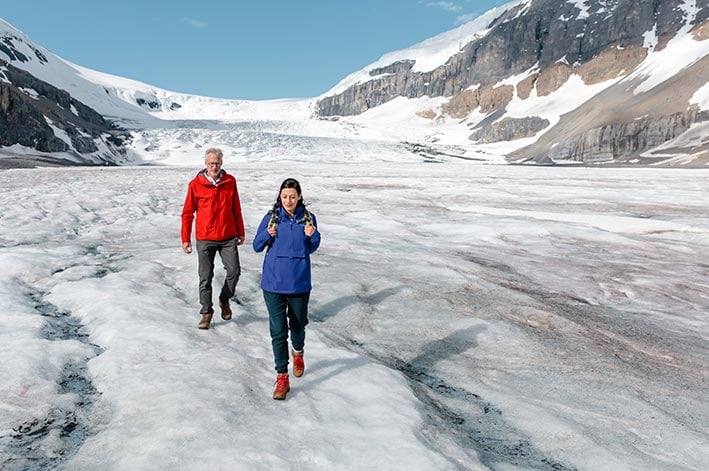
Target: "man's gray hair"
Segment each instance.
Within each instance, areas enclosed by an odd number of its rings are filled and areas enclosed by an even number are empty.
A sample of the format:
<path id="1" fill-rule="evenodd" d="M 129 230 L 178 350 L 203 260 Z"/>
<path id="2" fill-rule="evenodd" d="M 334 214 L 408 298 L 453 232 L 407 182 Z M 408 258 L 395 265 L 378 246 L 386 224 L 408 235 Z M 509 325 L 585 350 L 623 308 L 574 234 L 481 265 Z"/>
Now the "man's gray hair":
<path id="1" fill-rule="evenodd" d="M 221 149 L 219 148 L 209 148 L 205 151 L 204 158 L 205 162 L 210 154 L 215 154 L 221 162 L 222 160 L 223 162 L 223 153 Z"/>

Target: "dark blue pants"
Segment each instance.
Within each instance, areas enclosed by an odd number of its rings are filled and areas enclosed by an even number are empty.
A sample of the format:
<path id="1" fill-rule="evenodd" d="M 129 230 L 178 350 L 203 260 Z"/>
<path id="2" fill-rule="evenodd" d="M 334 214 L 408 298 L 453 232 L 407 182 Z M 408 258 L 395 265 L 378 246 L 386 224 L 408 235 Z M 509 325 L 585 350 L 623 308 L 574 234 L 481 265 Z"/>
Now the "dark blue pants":
<path id="1" fill-rule="evenodd" d="M 308 322 L 307 314 L 310 292 L 295 294 L 281 294 L 263 290 L 263 295 L 269 315 L 270 332 L 276 373 L 287 373 L 289 361 L 288 340 L 288 333 L 290 329 L 290 336 L 293 349 L 299 351 L 303 349 L 305 338 L 305 327 Z"/>

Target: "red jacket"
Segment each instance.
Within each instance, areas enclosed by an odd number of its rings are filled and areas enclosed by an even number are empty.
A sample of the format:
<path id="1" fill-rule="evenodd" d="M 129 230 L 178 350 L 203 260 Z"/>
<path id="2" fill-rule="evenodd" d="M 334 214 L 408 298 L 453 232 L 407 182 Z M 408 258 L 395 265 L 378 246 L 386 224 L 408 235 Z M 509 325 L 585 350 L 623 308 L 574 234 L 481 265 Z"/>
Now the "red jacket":
<path id="1" fill-rule="evenodd" d="M 214 240 L 219 241 L 245 235 L 244 226 L 236 179 L 222 170 L 221 179 L 216 186 L 207 179 L 203 170 L 198 173 L 195 178 L 190 181 L 182 212 L 181 238 L 183 243 L 191 241 L 192 224 L 196 213 L 196 240 Z"/>

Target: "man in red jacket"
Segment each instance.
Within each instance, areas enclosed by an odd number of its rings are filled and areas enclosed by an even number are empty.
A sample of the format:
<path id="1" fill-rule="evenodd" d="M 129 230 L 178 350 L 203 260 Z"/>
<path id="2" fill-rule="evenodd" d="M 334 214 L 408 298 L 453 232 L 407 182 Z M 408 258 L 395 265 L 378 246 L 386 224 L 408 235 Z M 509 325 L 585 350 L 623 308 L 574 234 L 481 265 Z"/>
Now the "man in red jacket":
<path id="1" fill-rule="evenodd" d="M 205 153 L 205 167 L 190 181 L 182 212 L 181 236 L 183 251 L 189 255 L 192 251 L 191 237 L 192 225 L 196 212 L 196 246 L 198 257 L 200 311 L 201 319 L 198 325 L 199 329 L 209 329 L 214 311 L 212 305 L 212 281 L 214 273 L 214 261 L 216 253 L 219 252 L 226 271 L 226 278 L 219 297 L 222 319 L 229 320 L 233 315 L 228 301 L 234 294 L 240 274 L 240 265 L 237 246 L 244 244 L 245 232 L 236 179 L 221 168 L 223 163 L 223 154 L 220 149 L 210 148 Z"/>

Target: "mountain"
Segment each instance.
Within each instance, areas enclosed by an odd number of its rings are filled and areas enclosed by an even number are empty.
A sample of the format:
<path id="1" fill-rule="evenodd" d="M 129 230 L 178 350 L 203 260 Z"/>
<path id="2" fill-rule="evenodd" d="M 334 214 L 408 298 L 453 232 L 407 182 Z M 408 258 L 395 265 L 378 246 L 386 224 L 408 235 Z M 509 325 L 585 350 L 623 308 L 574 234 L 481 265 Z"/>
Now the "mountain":
<path id="1" fill-rule="evenodd" d="M 127 128 L 140 129 L 157 123 L 151 112 L 179 108 L 179 104 L 161 100 L 160 93 L 164 91 L 139 82 L 87 69 L 60 58 L 41 46 L 34 44 L 31 39 L 8 23 L 0 19 L 0 58 L 35 77 L 69 93 L 73 98 L 92 108 L 108 120 Z"/>
<path id="2" fill-rule="evenodd" d="M 312 112 L 308 108 L 308 100 L 272 100 L 260 102 L 244 100 L 232 100 L 177 93 L 137 81 L 89 69 L 72 63 L 53 54 L 46 49 L 33 43 L 31 39 L 8 23 L 0 19 L 0 58 L 40 79 L 68 92 L 71 96 L 95 110 L 108 120 L 128 129 L 142 129 L 152 127 L 170 126 L 164 120 L 185 119 L 208 119 L 241 118 L 266 119 L 278 116 L 294 119 L 307 118 Z"/>
<path id="3" fill-rule="evenodd" d="M 0 79 L 5 103 L 22 103 L 12 116 L 4 109 L 1 145 L 52 153 L 63 152 L 61 158 L 82 163 L 116 163 L 154 159 L 161 139 L 182 140 L 177 129 L 200 128 L 205 140 L 244 142 L 258 139 L 241 139 L 245 129 L 232 123 L 248 123 L 253 132 L 404 142 L 413 152 L 503 162 L 542 164 L 704 166 L 709 164 L 709 8 L 707 0 L 516 0 L 491 10 L 473 21 L 404 50 L 388 53 L 377 61 L 347 77 L 329 91 L 313 99 L 259 101 L 229 100 L 176 93 L 132 80 L 87 69 L 57 57 L 0 19 Z M 99 114 L 105 122 L 99 125 L 95 116 L 80 123 L 65 111 L 69 99 Z M 37 89 L 52 90 L 60 99 L 41 95 Z M 19 128 L 9 132 L 9 121 Z M 194 144 L 182 142 L 183 149 Z M 209 134 L 217 126 L 219 134 Z M 96 150 L 87 141 L 95 141 Z"/>
<path id="4" fill-rule="evenodd" d="M 68 163 L 93 164 L 114 164 L 124 154 L 123 145 L 131 138 L 128 133 L 112 125 L 94 110 L 75 99 L 68 92 L 59 89 L 0 59 L 0 134 L 0 146 L 9 146 L 18 145 L 45 153 L 60 153 L 63 157 L 58 158 Z M 58 163 L 57 156 L 53 156 L 50 160 Z"/>
<path id="5" fill-rule="evenodd" d="M 44 164 L 72 164 L 111 165 L 130 160 L 126 153 L 126 145 L 131 139 L 130 134 L 122 127 L 108 118 L 112 115 L 111 108 L 123 109 L 123 115 L 132 119 L 130 111 L 122 101 L 109 99 L 108 90 L 98 89 L 80 76 L 71 66 L 44 49 L 34 44 L 22 33 L 0 19 L 0 146 L 8 148 L 23 161 L 37 161 Z"/>
<path id="6" fill-rule="evenodd" d="M 709 161 L 709 87 L 709 26 L 707 1 L 681 0 L 518 0 L 496 8 L 470 23 L 402 51 L 393 52 L 348 77 L 317 100 L 318 112 L 322 118 L 380 116 L 379 108 L 403 108 L 402 99 L 408 103 L 408 116 L 399 120 L 429 120 L 433 123 L 453 122 L 468 128 L 467 141 L 482 150 L 502 151 L 513 162 L 653 163 L 706 165 Z"/>
<path id="7" fill-rule="evenodd" d="M 176 93 L 136 81 L 88 69 L 65 60 L 36 44 L 23 33 L 0 19 L 0 150 L 25 163 L 110 165 L 135 162 L 142 157 L 134 152 L 132 141 L 135 132 L 147 129 L 184 127 L 183 120 L 268 119 L 273 116 L 302 120 L 311 115 L 310 100 L 274 100 L 261 103 L 241 100 L 229 100 Z"/>

